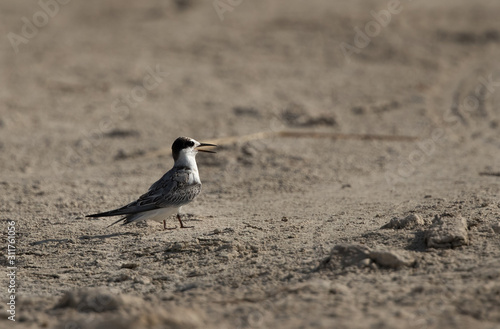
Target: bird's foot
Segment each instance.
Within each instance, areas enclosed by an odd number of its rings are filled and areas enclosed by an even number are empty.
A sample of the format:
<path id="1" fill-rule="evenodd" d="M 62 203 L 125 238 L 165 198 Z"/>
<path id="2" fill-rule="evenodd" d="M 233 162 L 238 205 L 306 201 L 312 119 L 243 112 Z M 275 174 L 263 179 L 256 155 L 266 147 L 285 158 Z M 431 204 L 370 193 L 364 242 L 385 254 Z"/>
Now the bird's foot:
<path id="1" fill-rule="evenodd" d="M 176 227 L 166 227 L 166 222 L 167 221 L 163 220 L 163 226 L 164 230 L 173 230 L 178 228 Z"/>
<path id="2" fill-rule="evenodd" d="M 182 221 L 181 218 L 181 217 L 178 213 L 177 215 L 177 219 L 178 219 L 180 224 L 180 228 L 194 228 L 194 226 L 185 226 Z"/>
<path id="3" fill-rule="evenodd" d="M 194 226 L 189 226 L 183 225 L 182 222 L 180 228 L 194 228 Z"/>

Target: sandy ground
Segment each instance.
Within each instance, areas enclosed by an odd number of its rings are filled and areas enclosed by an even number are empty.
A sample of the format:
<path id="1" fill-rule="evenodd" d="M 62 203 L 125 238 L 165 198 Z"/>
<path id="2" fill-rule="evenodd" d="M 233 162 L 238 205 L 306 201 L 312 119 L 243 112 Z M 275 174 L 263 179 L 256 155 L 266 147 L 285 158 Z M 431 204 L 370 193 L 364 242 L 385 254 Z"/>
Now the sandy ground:
<path id="1" fill-rule="evenodd" d="M 0 131 L 2 267 L 15 266 L 15 326 L 3 314 L 0 328 L 500 328 L 500 20 L 499 1 L 403 1 L 399 4 L 385 1 L 220 1 L 216 10 L 211 1 L 91 1 L 73 1 L 44 8 L 35 1 L 1 1 L 0 11 Z M 195 228 L 164 231 L 159 223 L 107 227 L 114 219 L 86 219 L 85 215 L 118 207 L 134 200 L 173 165 L 168 149 L 177 136 L 189 136 L 204 141 L 263 132 L 262 138 L 221 142 L 217 155 L 197 155 L 204 189 L 197 201 L 184 208 L 185 223 Z M 8 264 L 6 236 L 15 226 L 15 262 Z M 9 276 L 1 275 L 2 309 L 7 309 Z M 304 134 L 278 135 L 283 129 Z M 385 141 L 378 136 L 399 136 Z M 172 216 L 170 226 L 178 224 Z"/>

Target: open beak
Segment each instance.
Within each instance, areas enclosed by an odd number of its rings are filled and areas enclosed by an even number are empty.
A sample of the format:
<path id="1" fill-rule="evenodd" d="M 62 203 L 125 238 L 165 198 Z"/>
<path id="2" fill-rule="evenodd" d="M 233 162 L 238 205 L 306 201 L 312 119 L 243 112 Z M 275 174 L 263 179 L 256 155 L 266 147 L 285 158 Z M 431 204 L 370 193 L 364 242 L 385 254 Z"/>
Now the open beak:
<path id="1" fill-rule="evenodd" d="M 197 150 L 202 152 L 211 153 L 216 153 L 215 151 L 203 149 L 200 149 L 200 147 L 217 147 L 217 145 L 213 144 L 205 143 L 201 143 L 200 145 L 196 147 Z"/>

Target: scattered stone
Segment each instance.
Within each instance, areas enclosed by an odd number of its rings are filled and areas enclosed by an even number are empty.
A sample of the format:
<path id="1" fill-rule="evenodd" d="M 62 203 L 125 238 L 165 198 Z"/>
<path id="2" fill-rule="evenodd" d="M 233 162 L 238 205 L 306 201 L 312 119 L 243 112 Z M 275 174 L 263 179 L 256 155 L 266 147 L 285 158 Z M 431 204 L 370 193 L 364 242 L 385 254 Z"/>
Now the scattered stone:
<path id="1" fill-rule="evenodd" d="M 307 119 L 302 122 L 299 121 L 297 124 L 298 126 L 302 126 L 306 127 L 323 125 L 324 126 L 335 126 L 337 123 L 334 117 L 328 114 L 323 114 L 316 116 L 307 118 Z"/>
<path id="2" fill-rule="evenodd" d="M 76 291 L 66 292 L 62 297 L 54 308 L 74 308 L 81 312 L 103 312 L 116 310 L 124 303 L 120 296 L 112 294 L 108 292 L 103 292 L 97 289 L 82 289 Z"/>
<path id="3" fill-rule="evenodd" d="M 117 153 L 114 157 L 114 160 L 124 160 L 129 158 L 138 157 L 144 155 L 146 152 L 143 150 L 139 150 L 128 152 L 122 149 L 119 149 Z"/>
<path id="4" fill-rule="evenodd" d="M 134 269 L 138 267 L 140 265 L 136 263 L 125 263 L 121 265 L 121 268 Z"/>
<path id="5" fill-rule="evenodd" d="M 84 315 L 74 314 L 71 320 L 65 319 L 61 320 L 55 328 L 68 329 L 66 328 L 97 329 L 120 328 L 124 329 L 141 328 L 147 329 L 166 328 L 189 329 L 202 328 L 204 323 L 202 314 L 189 308 L 170 307 L 166 308 L 152 303 L 138 297 L 123 294 L 115 295 L 109 292 L 102 292 L 96 289 L 83 289 L 66 293 L 55 308 L 60 308 L 64 307 L 73 308 L 80 312 L 96 312 L 93 314 L 88 314 Z"/>
<path id="6" fill-rule="evenodd" d="M 235 106 L 234 108 L 233 106 L 233 113 L 236 115 L 241 116 L 260 117 L 260 114 L 258 110 L 252 107 L 239 106 Z"/>
<path id="7" fill-rule="evenodd" d="M 193 6 L 193 1 L 191 0 L 174 0 L 174 5 L 175 3 L 176 7 L 179 11 L 183 11 L 188 9 L 189 8 Z"/>
<path id="8" fill-rule="evenodd" d="M 361 268 L 367 268 L 367 267 L 375 269 L 379 267 L 397 269 L 404 267 L 410 267 L 414 266 L 416 262 L 415 258 L 410 252 L 401 250 L 371 250 L 365 246 L 355 245 L 346 245 L 338 245 L 333 248 L 329 257 L 322 261 L 318 268 L 319 269 L 326 268 L 335 269 L 352 267 Z"/>
<path id="9" fill-rule="evenodd" d="M 113 130 L 105 134 L 104 133 L 104 137 L 109 138 L 119 138 L 136 137 L 140 136 L 140 132 L 136 130 L 116 129 Z"/>
<path id="10" fill-rule="evenodd" d="M 500 234 L 500 222 L 493 224 L 491 227 L 493 231 L 494 232 L 498 234 Z"/>
<path id="11" fill-rule="evenodd" d="M 317 279 L 312 279 L 307 281 L 298 283 L 286 288 L 288 292 L 297 293 L 305 293 L 318 294 L 331 291 L 333 283 L 331 280 Z"/>
<path id="12" fill-rule="evenodd" d="M 437 34 L 440 39 L 446 41 L 450 42 L 454 42 L 464 44 L 485 44 L 491 42 L 497 42 L 500 38 L 500 33 L 495 30 L 488 30 L 478 33 L 466 31 L 451 32 L 440 30 Z"/>
<path id="13" fill-rule="evenodd" d="M 428 248 L 454 248 L 469 244 L 469 239 L 467 229 L 467 222 L 461 215 L 455 216 L 448 214 L 438 216 L 436 215 L 433 221 L 433 226 L 426 232 L 425 239 Z"/>
<path id="14" fill-rule="evenodd" d="M 152 281 L 151 278 L 150 278 L 146 276 L 138 276 L 134 278 L 134 283 L 145 284 L 143 285 L 151 284 Z"/>
<path id="15" fill-rule="evenodd" d="M 189 283 L 178 287 L 176 291 L 179 292 L 183 292 L 194 289 L 198 288 L 198 284 L 194 283 Z"/>
<path id="16" fill-rule="evenodd" d="M 394 218 L 390 220 L 391 221 L 380 228 L 382 229 L 414 229 L 418 227 L 426 225 L 425 221 L 420 215 L 416 214 L 411 214 L 403 218 Z"/>
<path id="17" fill-rule="evenodd" d="M 373 105 L 371 106 L 371 110 L 375 113 L 381 113 L 389 111 L 400 108 L 400 103 L 397 101 L 391 101 L 391 102 L 378 105 Z"/>
<path id="18" fill-rule="evenodd" d="M 249 247 L 252 253 L 258 253 L 259 251 L 259 246 L 257 245 L 249 245 Z"/>
<path id="19" fill-rule="evenodd" d="M 254 157 L 258 155 L 259 151 L 251 144 L 247 143 L 241 147 L 241 150 L 244 155 L 250 157 Z"/>
<path id="20" fill-rule="evenodd" d="M 389 251 L 381 251 L 375 250 L 377 251 L 371 251 L 369 255 L 370 259 L 378 265 L 382 267 L 386 267 L 396 269 L 403 267 L 410 267 L 415 265 L 416 261 L 414 257 L 409 253 L 405 251 L 397 251 L 393 250 Z"/>
<path id="21" fill-rule="evenodd" d="M 184 251 L 187 246 L 186 243 L 182 242 L 173 242 L 168 244 L 165 250 L 166 253 L 175 253 Z"/>
<path id="22" fill-rule="evenodd" d="M 325 126 L 335 126 L 337 123 L 333 115 L 331 114 L 324 114 L 313 116 L 308 113 L 301 105 L 295 104 L 290 104 L 281 114 L 281 119 L 286 125 L 298 127 Z"/>
<path id="23" fill-rule="evenodd" d="M 126 281 L 131 279 L 131 278 L 128 274 L 124 273 L 120 273 L 118 276 L 111 278 L 107 281 L 112 282 L 121 282 Z"/>
<path id="24" fill-rule="evenodd" d="M 370 258 L 367 258 L 363 259 L 357 263 L 357 266 L 362 268 L 363 267 L 369 267 L 372 263 L 371 259 Z"/>
<path id="25" fill-rule="evenodd" d="M 357 245 L 348 245 L 342 244 L 333 247 L 329 259 L 329 263 L 334 262 L 335 264 L 339 264 L 343 267 L 347 267 L 351 266 L 356 265 L 363 268 L 365 263 L 361 262 L 369 257 L 370 250 L 366 247 Z"/>
<path id="26" fill-rule="evenodd" d="M 333 283 L 333 281 L 330 287 L 330 293 L 338 295 L 351 296 L 352 296 L 352 293 L 350 288 L 346 285 L 338 283 Z"/>
<path id="27" fill-rule="evenodd" d="M 364 107 L 362 106 L 355 106 L 351 108 L 351 112 L 356 115 L 361 115 L 365 114 L 366 111 Z"/>

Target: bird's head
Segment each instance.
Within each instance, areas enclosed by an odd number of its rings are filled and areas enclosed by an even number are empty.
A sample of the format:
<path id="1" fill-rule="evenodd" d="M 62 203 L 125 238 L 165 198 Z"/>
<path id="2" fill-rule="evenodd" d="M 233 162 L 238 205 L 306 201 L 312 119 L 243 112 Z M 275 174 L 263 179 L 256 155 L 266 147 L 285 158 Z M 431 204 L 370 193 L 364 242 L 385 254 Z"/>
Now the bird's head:
<path id="1" fill-rule="evenodd" d="M 175 162 L 180 158 L 184 158 L 193 157 L 199 152 L 216 153 L 215 151 L 205 149 L 202 147 L 215 147 L 218 145 L 206 143 L 201 143 L 191 138 L 187 137 L 178 137 L 172 145 L 172 154 Z"/>

